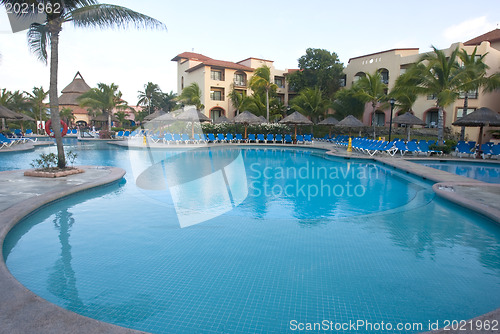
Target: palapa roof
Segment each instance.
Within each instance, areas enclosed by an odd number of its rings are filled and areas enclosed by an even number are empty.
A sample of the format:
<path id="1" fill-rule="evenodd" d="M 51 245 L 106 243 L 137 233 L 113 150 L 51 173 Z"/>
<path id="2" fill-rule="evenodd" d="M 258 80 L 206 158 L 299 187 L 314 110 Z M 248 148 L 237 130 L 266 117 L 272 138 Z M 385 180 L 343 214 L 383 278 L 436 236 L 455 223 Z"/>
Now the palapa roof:
<path id="1" fill-rule="evenodd" d="M 464 42 L 464 45 L 468 46 L 481 44 L 484 41 L 493 42 L 500 41 L 500 29 L 495 29 L 491 31 L 479 36 L 472 39 L 466 42 Z"/>
<path id="2" fill-rule="evenodd" d="M 279 123 L 288 124 L 312 124 L 313 122 L 300 113 L 296 111 L 290 115 L 279 121 Z"/>
<path id="3" fill-rule="evenodd" d="M 218 118 L 213 122 L 217 124 L 224 123 L 232 123 L 232 120 L 228 119 L 227 117 L 223 115 L 223 116 L 218 117 Z"/>
<path id="4" fill-rule="evenodd" d="M 403 114 L 398 116 L 393 119 L 393 123 L 401 124 L 414 125 L 425 125 L 425 122 L 411 113 L 407 112 Z"/>
<path id="5" fill-rule="evenodd" d="M 336 118 L 332 117 L 329 117 L 318 123 L 318 125 L 335 125 L 339 123 L 339 122 Z"/>
<path id="6" fill-rule="evenodd" d="M 203 122 L 206 121 L 212 121 L 206 115 L 200 112 L 193 106 L 186 106 L 185 108 L 184 106 L 184 111 L 177 115 L 176 119 L 178 120 L 185 121 L 192 121 L 190 122 L 197 121 Z"/>
<path id="7" fill-rule="evenodd" d="M 482 107 L 459 119 L 452 124 L 456 126 L 500 126 L 500 114 L 486 107 Z"/>
<path id="8" fill-rule="evenodd" d="M 166 112 L 162 110 L 156 110 L 156 111 L 144 117 L 144 120 L 148 121 L 154 119 L 158 117 L 166 114 Z"/>
<path id="9" fill-rule="evenodd" d="M 343 127 L 352 127 L 350 128 L 359 127 L 364 127 L 365 125 L 360 121 L 352 115 L 348 115 L 342 120 L 338 123 L 337 122 L 336 126 Z"/>
<path id="10" fill-rule="evenodd" d="M 248 111 L 244 111 L 232 119 L 236 123 L 256 124 L 262 123 L 261 122 L 261 120 L 257 116 L 252 113 Z"/>
<path id="11" fill-rule="evenodd" d="M 13 119 L 21 119 L 23 116 L 5 107 L 0 105 L 0 118 Z"/>
<path id="12" fill-rule="evenodd" d="M 59 98 L 59 105 L 79 105 L 77 98 L 83 94 L 91 89 L 87 84 L 81 75 L 79 71 L 78 71 L 75 76 L 72 82 L 62 90 L 62 94 Z"/>

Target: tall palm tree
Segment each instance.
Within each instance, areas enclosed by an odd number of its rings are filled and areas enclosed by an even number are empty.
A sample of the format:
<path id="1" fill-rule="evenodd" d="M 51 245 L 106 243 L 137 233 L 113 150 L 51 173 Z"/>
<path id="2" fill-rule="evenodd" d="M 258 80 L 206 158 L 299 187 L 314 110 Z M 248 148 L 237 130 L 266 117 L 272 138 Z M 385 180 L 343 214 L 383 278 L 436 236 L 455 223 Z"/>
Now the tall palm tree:
<path id="1" fill-rule="evenodd" d="M 269 113 L 270 107 L 269 109 L 270 94 L 277 90 L 277 85 L 271 81 L 271 74 L 270 67 L 265 65 L 256 69 L 253 75 L 250 79 L 249 84 L 250 88 L 256 93 L 265 92 L 266 100 L 266 113 L 267 117 L 266 118 L 269 123 Z"/>
<path id="2" fill-rule="evenodd" d="M 49 91 L 45 91 L 41 85 L 40 87 L 34 87 L 31 93 L 29 92 L 25 92 L 28 96 L 28 100 L 32 107 L 33 115 L 36 120 L 43 121 L 47 116 L 48 107 L 47 109 L 47 103 L 44 102 L 48 96 Z"/>
<path id="3" fill-rule="evenodd" d="M 151 114 L 156 108 L 160 107 L 162 96 L 162 92 L 158 85 L 151 82 L 148 82 L 144 87 L 144 91 L 138 91 L 139 95 L 138 96 L 139 101 L 136 103 L 139 105 L 148 107 L 148 113 Z"/>
<path id="4" fill-rule="evenodd" d="M 52 126 L 54 130 L 58 154 L 58 167 L 64 168 L 66 164 L 60 129 L 60 123 L 58 93 L 57 89 L 59 36 L 64 23 L 72 22 L 75 27 L 98 27 L 102 28 L 107 27 L 126 27 L 130 24 L 134 24 L 136 28 L 154 28 L 165 29 L 165 25 L 159 21 L 145 15 L 121 6 L 106 4 L 100 4 L 94 0 L 46 0 L 42 1 L 46 6 L 50 4 L 53 8 L 56 3 L 60 6 L 61 10 L 48 12 L 46 21 L 42 24 L 32 23 L 28 31 L 28 43 L 32 52 L 42 61 L 47 62 L 47 44 L 50 44 L 50 77 L 49 96 Z M 0 0 L 0 5 L 19 2 L 18 0 Z M 28 14 L 23 14 L 27 16 L 32 14 Z"/>
<path id="5" fill-rule="evenodd" d="M 403 84 L 411 88 L 417 95 L 432 95 L 436 96 L 436 105 L 438 109 L 438 145 L 443 145 L 444 134 L 443 117 L 443 111 L 445 107 L 456 101 L 464 87 L 466 72 L 459 66 L 458 59 L 458 47 L 448 56 L 442 51 L 433 46 L 433 52 L 425 54 L 419 59 L 419 61 L 408 70 L 408 76 Z"/>
<path id="6" fill-rule="evenodd" d="M 413 106 L 417 100 L 418 96 L 412 88 L 405 85 L 406 80 L 409 80 L 406 78 L 410 73 L 405 73 L 400 75 L 396 81 L 394 87 L 390 93 L 390 97 L 396 100 L 395 106 L 401 111 L 405 113 L 406 112 L 413 112 Z"/>
<path id="7" fill-rule="evenodd" d="M 235 91 L 234 87 L 228 95 L 228 97 L 236 111 L 236 115 L 239 115 L 240 112 L 244 111 L 249 102 L 248 96 L 244 96 L 246 95 L 240 91 L 236 90 Z"/>
<path id="8" fill-rule="evenodd" d="M 201 95 L 202 95 L 201 90 L 198 84 L 197 83 L 193 83 L 183 89 L 181 93 L 177 98 L 178 101 L 185 105 L 195 105 L 197 110 L 203 110 L 204 108 L 204 104 L 203 106 Z"/>
<path id="9" fill-rule="evenodd" d="M 177 94 L 172 91 L 168 92 L 170 93 L 162 93 L 161 97 L 161 101 L 160 105 L 163 110 L 168 112 L 176 109 L 177 108 L 177 104 L 176 97 L 177 99 Z"/>
<path id="10" fill-rule="evenodd" d="M 477 91 L 482 86 L 487 86 L 490 79 L 486 76 L 486 72 L 489 68 L 489 66 L 483 62 L 488 53 L 478 56 L 476 55 L 477 51 L 477 45 L 471 54 L 469 55 L 465 49 L 461 50 L 458 55 L 462 63 L 462 68 L 465 73 L 464 78 L 463 87 L 464 99 L 463 116 L 467 116 L 468 100 L 470 91 Z M 461 127 L 461 132 L 460 139 L 464 141 L 465 135 L 465 127 Z"/>
<path id="11" fill-rule="evenodd" d="M 122 110 L 130 108 L 125 101 L 121 100 L 122 94 L 118 89 L 116 84 L 107 85 L 102 83 L 98 83 L 98 87 L 87 91 L 77 98 L 77 100 L 82 107 L 89 107 L 94 110 L 98 110 L 108 117 L 108 130 L 111 131 L 111 122 L 112 112 L 114 109 L 118 110 Z"/>
<path id="12" fill-rule="evenodd" d="M 125 125 L 129 120 L 127 119 L 128 115 L 128 114 L 123 111 L 119 111 L 115 113 L 115 117 L 116 117 L 121 126 L 121 127 L 125 127 Z"/>
<path id="13" fill-rule="evenodd" d="M 378 71 L 372 74 L 367 74 L 356 82 L 354 88 L 356 92 L 356 96 L 362 101 L 366 103 L 371 103 L 372 107 L 372 116 L 373 134 L 374 140 L 376 137 L 376 128 L 375 115 L 378 104 L 387 98 L 386 91 L 387 85 L 382 82 L 382 76 Z"/>
<path id="14" fill-rule="evenodd" d="M 355 90 L 351 88 L 349 89 L 345 88 L 338 91 L 335 95 L 335 100 L 331 103 L 331 107 L 335 112 L 335 118 L 342 119 L 349 115 L 353 115 L 355 118 L 359 118 L 363 115 L 364 109 L 364 103 L 360 101 L 356 94 Z"/>
<path id="15" fill-rule="evenodd" d="M 291 102 L 291 107 L 295 110 L 309 117 L 315 124 L 322 118 L 323 118 L 327 110 L 330 101 L 324 98 L 321 90 L 317 87 L 315 88 L 305 88 L 299 92 L 299 93 Z"/>

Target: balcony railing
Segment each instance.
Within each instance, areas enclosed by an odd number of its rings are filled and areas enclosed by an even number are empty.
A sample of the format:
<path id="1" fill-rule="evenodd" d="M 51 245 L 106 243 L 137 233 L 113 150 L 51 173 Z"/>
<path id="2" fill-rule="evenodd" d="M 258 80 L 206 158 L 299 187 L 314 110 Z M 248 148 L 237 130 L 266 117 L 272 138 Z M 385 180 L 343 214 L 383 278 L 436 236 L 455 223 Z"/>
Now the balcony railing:
<path id="1" fill-rule="evenodd" d="M 246 82 L 243 80 L 236 80 L 235 78 L 234 83 L 234 85 L 237 86 L 242 87 L 246 87 Z"/>

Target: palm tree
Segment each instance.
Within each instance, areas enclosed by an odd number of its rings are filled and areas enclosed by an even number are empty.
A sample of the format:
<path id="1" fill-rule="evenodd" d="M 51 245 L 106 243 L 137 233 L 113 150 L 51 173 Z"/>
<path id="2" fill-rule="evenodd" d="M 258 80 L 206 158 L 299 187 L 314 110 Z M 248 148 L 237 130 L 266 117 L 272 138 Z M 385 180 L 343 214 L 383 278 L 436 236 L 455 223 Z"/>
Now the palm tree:
<path id="1" fill-rule="evenodd" d="M 115 84 L 107 85 L 103 83 L 98 83 L 98 87 L 87 91 L 77 98 L 77 100 L 82 107 L 89 107 L 94 110 L 98 110 L 108 117 L 108 130 L 111 131 L 111 122 L 112 112 L 114 109 L 121 110 L 130 108 L 125 101 L 121 100 L 122 93 L 118 90 L 118 86 Z"/>
<path id="2" fill-rule="evenodd" d="M 386 93 L 387 85 L 382 82 L 382 76 L 378 71 L 373 74 L 368 74 L 357 81 L 354 87 L 356 92 L 356 96 L 362 101 L 366 103 L 371 103 L 372 107 L 372 116 L 373 134 L 374 140 L 376 137 L 376 127 L 375 116 L 377 105 L 381 102 L 387 97 Z"/>
<path id="3" fill-rule="evenodd" d="M 406 79 L 402 84 L 411 89 L 418 95 L 432 95 L 436 96 L 436 105 L 438 109 L 438 145 L 443 145 L 444 130 L 443 125 L 443 109 L 454 102 L 459 97 L 459 93 L 463 90 L 466 73 L 459 65 L 457 60 L 459 51 L 458 47 L 448 56 L 442 51 L 432 46 L 434 52 L 423 55 L 416 64 L 411 67 L 407 73 Z"/>
<path id="4" fill-rule="evenodd" d="M 28 95 L 28 99 L 32 107 L 33 115 L 36 120 L 42 121 L 46 119 L 48 107 L 47 109 L 47 103 L 44 102 L 48 95 L 49 91 L 44 91 L 42 86 L 39 87 L 34 87 L 31 93 L 27 92 L 25 93 Z"/>
<path id="5" fill-rule="evenodd" d="M 59 35 L 62 29 L 63 23 L 72 22 L 74 26 L 86 28 L 89 27 L 126 27 L 130 24 L 134 24 L 138 28 L 155 28 L 164 29 L 165 25 L 159 21 L 142 14 L 121 6 L 106 4 L 100 4 L 93 0 L 47 0 L 43 2 L 46 6 L 50 4 L 53 9 L 56 2 L 60 7 L 60 11 L 55 11 L 47 12 L 47 20 L 42 24 L 34 23 L 30 25 L 28 32 L 28 43 L 32 52 L 42 61 L 47 62 L 47 44 L 50 44 L 50 77 L 49 96 L 52 126 L 54 130 L 58 154 L 58 167 L 64 168 L 66 164 L 60 129 L 60 120 L 57 83 L 58 73 L 58 61 Z M 0 0 L 1 5 L 17 3 L 19 0 Z M 27 16 L 32 15 L 28 13 L 23 15 Z"/>
<path id="6" fill-rule="evenodd" d="M 411 73 L 405 73 L 400 75 L 396 81 L 395 85 L 389 95 L 396 100 L 395 106 L 402 112 L 413 112 L 413 106 L 417 100 L 418 96 L 412 88 L 405 85 L 405 83 L 408 79 L 407 77 Z"/>
<path id="7" fill-rule="evenodd" d="M 184 88 L 181 93 L 177 98 L 178 101 L 185 105 L 195 105 L 197 110 L 202 110 L 204 109 L 204 105 L 202 103 L 201 94 L 202 96 L 201 90 L 198 84 L 196 83 L 192 83 L 192 84 Z"/>
<path id="8" fill-rule="evenodd" d="M 236 110 L 236 115 L 239 115 L 240 112 L 245 110 L 247 105 L 249 104 L 249 100 L 247 96 L 241 91 L 236 90 L 233 88 L 229 94 L 228 97 L 231 102 Z"/>
<path id="9" fill-rule="evenodd" d="M 160 106 L 163 110 L 168 112 L 176 109 L 177 107 L 177 103 L 176 98 L 177 100 L 177 94 L 172 91 L 168 92 L 170 93 L 162 93 Z"/>
<path id="10" fill-rule="evenodd" d="M 119 111 L 115 113 L 115 117 L 117 118 L 119 123 L 120 123 L 121 127 L 125 127 L 125 123 L 128 121 L 127 116 L 128 118 L 128 114 L 123 111 Z"/>
<path id="11" fill-rule="evenodd" d="M 144 91 L 138 91 L 139 95 L 138 96 L 139 101 L 136 103 L 139 105 L 148 107 L 148 113 L 150 114 L 158 107 L 160 107 L 162 96 L 162 92 L 158 85 L 151 82 L 148 82 L 144 87 Z"/>
<path id="12" fill-rule="evenodd" d="M 328 107 L 329 100 L 325 99 L 321 90 L 317 87 L 315 88 L 305 88 L 299 92 L 298 96 L 295 97 L 291 102 L 291 107 L 304 115 L 309 116 L 312 121 L 316 124 L 322 117 L 323 119 Z"/>
<path id="13" fill-rule="evenodd" d="M 270 67 L 264 65 L 264 66 L 257 68 L 254 73 L 249 82 L 250 88 L 256 93 L 265 92 L 266 100 L 266 113 L 267 117 L 266 118 L 269 123 L 269 105 L 270 93 L 274 92 L 277 88 L 277 85 L 271 82 L 271 74 Z"/>
<path id="14" fill-rule="evenodd" d="M 352 115 L 356 118 L 360 118 L 363 114 L 364 110 L 364 103 L 357 97 L 354 89 L 349 89 L 345 88 L 338 91 L 335 95 L 335 100 L 332 102 L 331 107 L 335 111 L 335 115 L 337 119 L 342 119 L 348 116 L 348 115 Z"/>
<path id="15" fill-rule="evenodd" d="M 462 117 L 467 115 L 468 101 L 470 91 L 477 91 L 482 86 L 487 86 L 490 79 L 486 76 L 486 72 L 490 67 L 484 63 L 484 59 L 488 53 L 478 56 L 476 55 L 477 51 L 477 45 L 470 55 L 463 48 L 458 55 L 462 63 L 462 68 L 465 73 L 463 86 L 464 98 L 463 116 Z M 460 139 L 464 141 L 465 135 L 465 127 L 461 127 L 461 132 Z"/>
<path id="16" fill-rule="evenodd" d="M 68 108 L 62 108 L 59 113 L 62 120 L 64 120 L 68 125 L 69 126 L 75 119 L 75 115 L 74 117 L 72 109 Z"/>

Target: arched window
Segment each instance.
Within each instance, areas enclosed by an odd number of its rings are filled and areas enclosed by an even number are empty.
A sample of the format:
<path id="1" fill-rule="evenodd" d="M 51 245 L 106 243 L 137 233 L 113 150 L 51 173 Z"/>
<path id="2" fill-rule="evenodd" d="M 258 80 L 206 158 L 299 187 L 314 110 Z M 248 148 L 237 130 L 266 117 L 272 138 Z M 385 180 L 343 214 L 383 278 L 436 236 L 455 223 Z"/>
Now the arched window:
<path id="1" fill-rule="evenodd" d="M 438 124 L 438 110 L 439 109 L 435 108 L 427 111 L 425 115 L 425 119 L 426 127 L 429 128 L 437 128 Z"/>
<path id="2" fill-rule="evenodd" d="M 217 107 L 216 107 L 210 110 L 210 117 L 212 120 L 213 121 L 217 120 L 217 119 L 225 114 L 225 113 L 224 109 Z"/>
<path id="3" fill-rule="evenodd" d="M 384 84 L 388 84 L 389 82 L 389 71 L 387 69 L 383 68 L 382 68 L 377 71 L 380 73 L 382 81 Z"/>
<path id="4" fill-rule="evenodd" d="M 373 124 L 374 121 L 375 123 L 375 125 L 378 126 L 385 126 L 385 113 L 379 110 L 378 109 L 375 113 L 374 118 L 372 121 L 372 126 Z"/>

